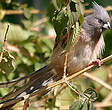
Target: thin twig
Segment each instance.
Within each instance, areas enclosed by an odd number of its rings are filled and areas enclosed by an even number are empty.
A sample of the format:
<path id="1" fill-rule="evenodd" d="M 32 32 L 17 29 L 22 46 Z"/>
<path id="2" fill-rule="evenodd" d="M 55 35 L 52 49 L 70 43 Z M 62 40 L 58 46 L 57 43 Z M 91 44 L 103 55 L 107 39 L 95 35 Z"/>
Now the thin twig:
<path id="1" fill-rule="evenodd" d="M 64 68 L 64 73 L 63 78 L 65 79 L 66 78 L 67 68 L 67 61 L 69 52 L 68 54 L 68 51 L 65 55 Z"/>
<path id="2" fill-rule="evenodd" d="M 110 92 L 106 98 L 101 102 L 98 102 L 94 103 L 94 106 L 98 108 L 101 108 L 108 107 L 112 106 L 112 101 L 111 103 L 112 96 L 112 92 Z"/>
<path id="3" fill-rule="evenodd" d="M 24 14 L 24 10 L 3 10 L 5 11 L 5 15 L 15 15 L 13 14 L 19 15 Z M 34 9 L 29 12 L 32 14 L 44 14 L 48 13 L 44 10 L 42 10 Z M 92 9 L 89 9 L 84 11 L 85 14 L 89 14 L 92 13 Z M 112 6 L 109 6 L 105 7 L 105 10 L 110 11 L 112 10 Z"/>
<path id="4" fill-rule="evenodd" d="M 24 103 L 23 110 L 27 110 L 27 109 L 29 106 L 29 94 L 25 96 L 24 99 L 25 99 Z"/>
<path id="5" fill-rule="evenodd" d="M 5 11 L 5 15 L 19 15 L 24 14 L 24 10 L 3 10 Z M 42 11 L 35 9 L 33 10 L 31 10 L 30 13 L 33 14 L 46 14 L 46 11 L 44 10 L 40 10 Z"/>
<path id="6" fill-rule="evenodd" d="M 1 63 L 2 60 L 4 49 L 6 43 L 8 30 L 9 30 L 9 24 L 8 24 L 4 37 L 3 45 L 1 50 L 0 61 Z"/>
<path id="7" fill-rule="evenodd" d="M 112 92 L 110 92 L 106 98 L 101 102 L 104 103 L 109 103 L 111 101 L 112 97 Z"/>
<path id="8" fill-rule="evenodd" d="M 48 21 L 48 18 L 46 17 L 42 18 L 41 19 L 37 21 L 32 24 L 31 23 L 31 27 L 36 26 L 38 26 Z"/>
<path id="9" fill-rule="evenodd" d="M 56 38 L 55 34 L 54 36 L 42 36 L 38 37 L 38 40 L 45 39 L 55 39 Z"/>
<path id="10" fill-rule="evenodd" d="M 72 85 L 68 82 L 66 78 L 68 77 L 66 76 L 67 70 L 67 60 L 69 52 L 68 54 L 68 51 L 65 55 L 64 70 L 64 73 L 63 78 L 68 87 L 72 90 L 78 95 L 84 97 L 81 92 L 72 87 Z"/>
<path id="11" fill-rule="evenodd" d="M 112 107 L 112 103 L 106 103 L 106 104 L 101 102 L 97 103 L 99 102 L 95 103 L 94 102 L 94 106 L 97 108 L 101 108 L 108 107 Z"/>
<path id="12" fill-rule="evenodd" d="M 108 66 L 108 69 L 105 65 L 104 68 L 108 74 L 107 78 L 105 82 L 108 83 L 112 80 L 112 75 L 110 70 L 111 70 Z M 104 86 L 102 84 L 100 87 L 96 88 L 96 92 L 98 93 Z"/>
<path id="13" fill-rule="evenodd" d="M 83 75 L 90 79 L 91 79 L 96 82 L 100 84 L 104 87 L 110 90 L 111 91 L 112 91 L 112 87 L 110 85 L 106 83 L 102 80 L 86 72 L 83 74 Z"/>

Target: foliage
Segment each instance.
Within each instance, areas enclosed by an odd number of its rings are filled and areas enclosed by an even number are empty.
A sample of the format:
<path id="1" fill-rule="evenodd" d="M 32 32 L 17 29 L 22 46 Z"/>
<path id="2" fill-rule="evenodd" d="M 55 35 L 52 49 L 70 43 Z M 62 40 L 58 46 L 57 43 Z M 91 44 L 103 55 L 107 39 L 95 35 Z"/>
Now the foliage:
<path id="1" fill-rule="evenodd" d="M 10 26 L 7 37 L 7 43 L 5 47 L 8 51 L 4 51 L 2 62 L 0 63 L 0 67 L 1 71 L 4 71 L 0 74 L 1 78 L 0 76 L 1 81 L 6 81 L 14 79 L 21 76 L 26 75 L 30 73 L 35 70 L 39 69 L 45 65 L 49 62 L 49 58 L 51 54 L 53 45 L 53 41 L 52 39 L 48 39 L 44 36 L 49 36 L 49 31 L 50 31 L 54 32 L 51 25 L 49 23 L 43 22 L 39 24 L 37 23 L 41 22 L 41 19 L 35 20 L 35 16 L 31 15 L 32 17 L 30 18 L 28 14 L 31 7 L 26 7 L 25 3 L 24 6 L 25 6 L 24 13 L 26 18 L 27 16 L 27 19 L 22 17 L 23 18 L 19 18 L 19 19 L 21 23 L 16 22 L 16 24 L 14 24 L 16 20 L 16 16 L 14 22 L 10 23 L 10 19 L 9 21 L 8 18 L 13 15 L 5 16 L 4 15 L 4 19 L 1 20 L 1 30 L 0 28 L 1 33 L 0 44 L 2 48 L 4 36 L 7 26 L 8 22 L 10 25 Z M 7 4 L 7 2 L 2 2 L 1 5 L 2 9 L 0 10 L 5 10 L 4 8 L 8 9 L 13 8 L 14 8 L 16 4 L 16 9 L 20 8 L 20 9 L 23 9 L 23 5 L 20 7 L 19 2 L 11 2 Z M 15 67 L 14 69 L 13 64 L 14 62 Z M 4 95 L 8 93 L 6 92 L 4 92 Z M 1 92 L 3 89 L 0 88 Z M 13 5 L 14 5 L 13 7 L 9 7 Z M 7 74 L 7 75 L 4 74 L 8 73 Z M 41 37 L 42 36 L 44 37 Z"/>
<path id="2" fill-rule="evenodd" d="M 80 1 L 74 0 L 66 1 L 62 1 L 54 0 L 53 3 L 53 4 L 48 11 L 48 15 L 50 19 L 50 21 L 52 24 L 55 30 L 57 37 L 57 42 L 59 42 L 62 36 L 63 35 L 71 29 L 73 29 L 72 35 L 69 37 L 68 38 L 68 42 L 65 48 L 65 51 L 68 51 L 72 45 L 73 46 L 76 42 L 76 40 L 77 42 L 81 31 L 81 24 L 82 24 L 84 19 L 83 16 L 83 7 Z"/>
<path id="3" fill-rule="evenodd" d="M 0 73 L 2 74 L 6 74 L 11 73 L 14 69 L 14 60 L 13 55 L 12 57 L 10 53 L 9 55 L 9 52 L 5 50 L 3 52 L 2 60 L 0 64 Z"/>

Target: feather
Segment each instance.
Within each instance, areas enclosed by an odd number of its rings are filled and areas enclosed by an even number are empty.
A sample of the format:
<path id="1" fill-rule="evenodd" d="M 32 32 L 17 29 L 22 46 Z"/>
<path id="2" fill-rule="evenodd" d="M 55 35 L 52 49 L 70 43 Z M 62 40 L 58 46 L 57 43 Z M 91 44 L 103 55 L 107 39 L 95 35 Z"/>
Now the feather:
<path id="1" fill-rule="evenodd" d="M 92 56 L 92 61 L 94 61 L 99 57 L 101 56 L 105 48 L 105 43 L 103 37 L 102 33 L 98 41 L 95 46 Z"/>
<path id="2" fill-rule="evenodd" d="M 107 12 L 103 7 L 99 5 L 95 2 L 93 2 L 93 9 L 94 15 L 95 17 L 100 19 L 104 21 L 109 21 L 110 23 L 110 18 Z"/>

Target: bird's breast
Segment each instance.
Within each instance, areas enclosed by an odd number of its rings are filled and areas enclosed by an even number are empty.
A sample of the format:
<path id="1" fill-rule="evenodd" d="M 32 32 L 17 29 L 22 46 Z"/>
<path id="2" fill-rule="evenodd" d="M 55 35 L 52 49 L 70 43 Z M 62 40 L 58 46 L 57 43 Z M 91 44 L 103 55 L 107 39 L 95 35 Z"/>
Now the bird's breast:
<path id="1" fill-rule="evenodd" d="M 68 55 L 67 62 L 68 60 L 67 66 L 67 70 L 68 74 L 74 73 L 82 69 L 87 66 L 88 66 L 88 65 L 90 62 L 91 61 L 92 49 L 91 45 L 90 45 L 86 43 L 82 43 L 82 42 L 80 39 L 77 44 L 76 43 L 75 47 L 71 48 Z M 53 52 L 51 59 L 51 63 L 57 72 L 57 73 L 62 75 L 63 74 L 64 66 L 65 58 L 65 54 L 60 54 L 63 50 L 60 45 L 58 45 Z"/>
<path id="2" fill-rule="evenodd" d="M 68 60 L 68 66 L 67 71 L 71 73 L 74 73 L 86 67 L 87 65 L 88 67 L 88 65 L 91 61 L 93 59 L 91 59 L 93 51 L 92 46 L 88 43 L 82 43 L 80 39 L 79 41 L 75 47 L 76 48 L 72 48 L 69 55 Z"/>

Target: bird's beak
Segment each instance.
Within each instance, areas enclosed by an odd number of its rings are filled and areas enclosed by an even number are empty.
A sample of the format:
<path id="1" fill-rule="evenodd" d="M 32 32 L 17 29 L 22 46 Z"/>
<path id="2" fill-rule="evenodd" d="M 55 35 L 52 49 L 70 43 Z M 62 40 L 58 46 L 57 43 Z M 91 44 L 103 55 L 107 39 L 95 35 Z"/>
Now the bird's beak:
<path id="1" fill-rule="evenodd" d="M 102 28 L 107 29 L 111 29 L 110 23 L 108 22 L 102 26 L 104 27 Z"/>

